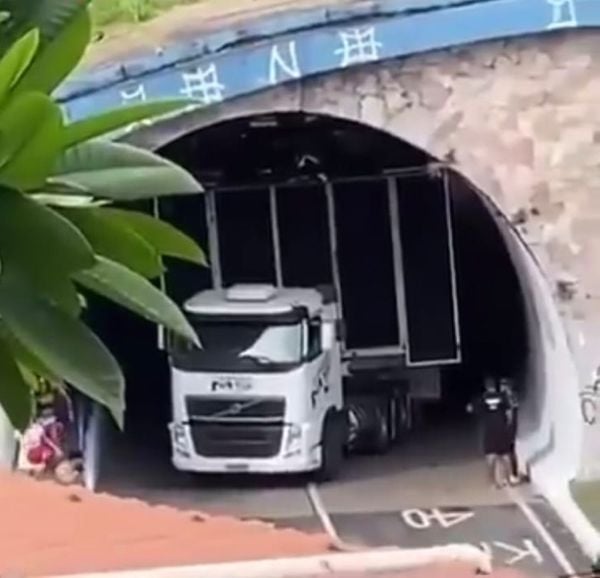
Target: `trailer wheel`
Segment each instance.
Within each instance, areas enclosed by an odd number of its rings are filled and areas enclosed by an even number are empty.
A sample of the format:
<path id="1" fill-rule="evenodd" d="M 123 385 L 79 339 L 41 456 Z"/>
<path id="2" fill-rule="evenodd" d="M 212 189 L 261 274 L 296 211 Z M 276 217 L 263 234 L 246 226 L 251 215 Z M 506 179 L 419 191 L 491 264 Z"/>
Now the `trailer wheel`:
<path id="1" fill-rule="evenodd" d="M 389 415 L 383 413 L 379 422 L 376 430 L 373 434 L 372 448 L 375 453 L 382 454 L 386 453 L 390 449 L 391 441 L 390 422 Z"/>
<path id="2" fill-rule="evenodd" d="M 343 420 L 341 414 L 329 414 L 325 419 L 321 440 L 322 456 L 321 467 L 317 470 L 315 478 L 319 482 L 326 482 L 334 480 L 339 474 L 342 468 L 344 459 L 344 453 L 346 442 L 346 433 Z"/>

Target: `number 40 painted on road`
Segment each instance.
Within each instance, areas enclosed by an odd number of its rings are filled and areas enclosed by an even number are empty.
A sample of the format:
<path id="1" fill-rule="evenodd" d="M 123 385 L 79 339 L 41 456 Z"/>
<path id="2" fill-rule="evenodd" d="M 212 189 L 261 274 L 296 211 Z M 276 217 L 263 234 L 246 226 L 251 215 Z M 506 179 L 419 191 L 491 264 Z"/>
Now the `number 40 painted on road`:
<path id="1" fill-rule="evenodd" d="M 430 510 L 414 509 L 404 510 L 401 514 L 404 523 L 411 528 L 418 530 L 424 530 L 429 528 L 433 525 L 437 525 L 443 528 L 448 528 L 464 522 L 470 519 L 475 515 L 473 511 L 445 511 L 435 508 Z"/>

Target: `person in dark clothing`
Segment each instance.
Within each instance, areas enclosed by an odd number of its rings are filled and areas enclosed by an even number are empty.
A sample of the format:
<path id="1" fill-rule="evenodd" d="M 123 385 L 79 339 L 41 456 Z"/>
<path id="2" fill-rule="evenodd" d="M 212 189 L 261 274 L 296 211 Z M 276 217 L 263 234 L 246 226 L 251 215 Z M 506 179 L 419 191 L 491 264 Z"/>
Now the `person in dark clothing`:
<path id="1" fill-rule="evenodd" d="M 514 435 L 513 428 L 510 418 L 510 403 L 505 393 L 501 391 L 494 379 L 488 377 L 485 382 L 484 392 L 475 403 L 468 406 L 468 411 L 476 413 L 480 418 L 483 432 L 483 447 L 491 479 L 497 488 L 501 488 L 510 483 L 515 483 L 511 470 L 511 453 L 514 447 Z"/>
<path id="2" fill-rule="evenodd" d="M 517 436 L 518 420 L 518 400 L 514 390 L 513 384 L 511 380 L 507 378 L 502 378 L 500 381 L 500 391 L 506 398 L 508 406 L 508 412 L 511 429 L 512 445 L 510 454 L 511 468 L 511 475 L 513 478 L 513 483 L 518 483 L 520 477 L 515 445 Z"/>

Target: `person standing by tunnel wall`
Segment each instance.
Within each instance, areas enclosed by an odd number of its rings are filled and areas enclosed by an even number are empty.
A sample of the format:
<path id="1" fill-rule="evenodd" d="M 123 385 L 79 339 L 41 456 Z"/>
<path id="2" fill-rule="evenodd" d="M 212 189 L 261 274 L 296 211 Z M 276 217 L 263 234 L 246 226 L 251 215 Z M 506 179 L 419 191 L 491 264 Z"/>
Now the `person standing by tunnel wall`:
<path id="1" fill-rule="evenodd" d="M 502 392 L 499 385 L 493 377 L 486 377 L 484 381 L 484 391 L 475 402 L 467 406 L 467 411 L 476 414 L 481 421 L 483 448 L 491 481 L 498 488 L 504 487 L 508 484 L 514 484 L 518 481 L 512 473 L 512 465 L 511 454 L 514 450 L 514 428 L 510 418 L 510 401 L 505 392 Z"/>

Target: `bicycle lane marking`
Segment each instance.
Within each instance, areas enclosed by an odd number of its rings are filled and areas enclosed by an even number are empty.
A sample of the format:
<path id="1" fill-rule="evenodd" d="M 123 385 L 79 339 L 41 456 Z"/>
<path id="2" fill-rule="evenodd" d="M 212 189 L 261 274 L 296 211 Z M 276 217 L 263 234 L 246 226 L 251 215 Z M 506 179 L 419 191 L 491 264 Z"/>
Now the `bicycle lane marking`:
<path id="1" fill-rule="evenodd" d="M 517 489 L 507 488 L 506 493 L 509 497 L 516 505 L 546 545 L 556 561 L 566 575 L 571 576 L 576 576 L 578 574 L 564 551 L 546 528 L 539 517 L 529 505 Z"/>

